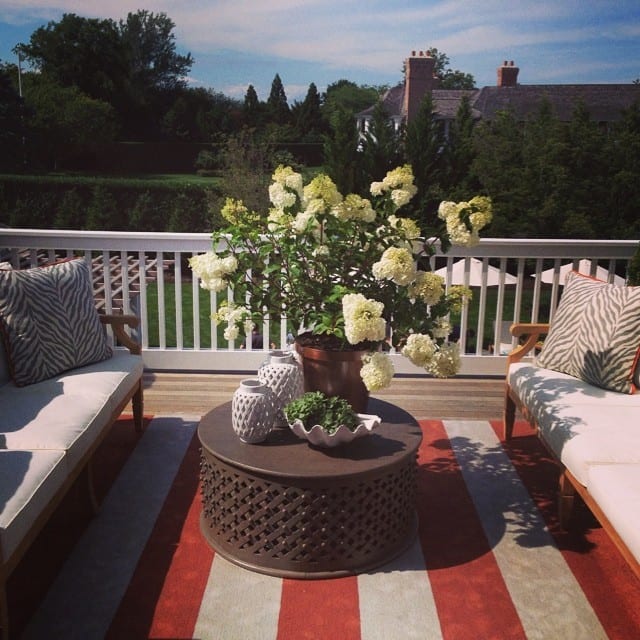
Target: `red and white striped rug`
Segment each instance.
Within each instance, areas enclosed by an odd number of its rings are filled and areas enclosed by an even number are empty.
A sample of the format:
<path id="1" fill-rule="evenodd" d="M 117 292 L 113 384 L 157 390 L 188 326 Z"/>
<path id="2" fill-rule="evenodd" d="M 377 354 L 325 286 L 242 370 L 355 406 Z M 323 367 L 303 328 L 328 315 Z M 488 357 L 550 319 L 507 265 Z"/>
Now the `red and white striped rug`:
<path id="1" fill-rule="evenodd" d="M 640 583 L 586 509 L 579 513 L 572 533 L 560 532 L 555 515 L 557 470 L 543 448 L 523 423 L 517 425 L 516 438 L 504 446 L 497 435 L 500 425 L 482 421 L 422 421 L 424 438 L 419 455 L 419 539 L 402 557 L 369 574 L 331 580 L 301 581 L 271 577 L 241 569 L 216 555 L 200 535 L 199 455 L 196 418 L 154 417 L 142 437 L 136 440 L 123 419 L 100 451 L 95 464 L 96 479 L 105 496 L 100 514 L 91 520 L 25 627 L 24 639 L 156 639 L 291 640 L 375 640 L 438 639 L 464 640 L 520 638 L 555 639 L 640 638 Z"/>

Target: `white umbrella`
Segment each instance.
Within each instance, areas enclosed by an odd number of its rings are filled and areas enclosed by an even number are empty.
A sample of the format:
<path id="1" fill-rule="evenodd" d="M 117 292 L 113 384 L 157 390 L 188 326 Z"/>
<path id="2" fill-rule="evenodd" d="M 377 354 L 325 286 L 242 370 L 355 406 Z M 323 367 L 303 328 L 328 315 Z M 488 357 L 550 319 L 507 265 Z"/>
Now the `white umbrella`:
<path id="1" fill-rule="evenodd" d="M 559 269 L 559 284 L 564 285 L 565 279 L 568 273 L 574 270 L 586 275 L 592 275 L 592 264 L 591 260 L 585 259 L 581 259 L 576 267 L 573 262 L 571 262 L 561 265 Z M 540 276 L 543 283 L 553 283 L 555 268 L 551 268 L 541 272 Z M 607 269 L 601 266 L 597 266 L 594 277 L 604 281 L 609 282 L 609 273 Z M 625 279 L 618 275 L 614 275 L 613 283 L 617 285 L 625 285 Z"/>
<path id="2" fill-rule="evenodd" d="M 483 280 L 483 270 L 484 266 L 482 261 L 475 258 L 469 258 L 469 276 L 468 285 L 477 287 L 482 286 Z M 457 285 L 461 285 L 465 284 L 466 259 L 462 259 L 453 263 L 451 270 L 451 284 Z M 487 264 L 486 282 L 487 286 L 498 286 L 501 281 L 501 277 L 502 273 L 500 269 Z M 511 274 L 504 272 L 504 284 L 508 285 L 517 283 L 517 278 Z M 448 266 L 435 270 L 434 273 L 443 277 L 446 282 Z"/>

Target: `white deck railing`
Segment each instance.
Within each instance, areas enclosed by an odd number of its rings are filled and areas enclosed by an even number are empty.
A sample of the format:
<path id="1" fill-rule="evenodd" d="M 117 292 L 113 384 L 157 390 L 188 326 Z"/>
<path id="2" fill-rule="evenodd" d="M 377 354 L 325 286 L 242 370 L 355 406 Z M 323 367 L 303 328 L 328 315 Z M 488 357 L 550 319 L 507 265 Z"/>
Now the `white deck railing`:
<path id="1" fill-rule="evenodd" d="M 0 229 L 0 252 L 15 266 L 33 265 L 66 256 L 84 255 L 93 263 L 96 295 L 102 294 L 102 306 L 108 312 L 120 309 L 140 315 L 141 323 L 138 338 L 142 341 L 146 367 L 155 370 L 254 371 L 265 356 L 247 345 L 218 340 L 216 328 L 208 316 L 217 308 L 216 296 L 201 291 L 186 262 L 190 256 L 209 250 L 211 243 L 209 234 L 138 233 L 40 230 L 34 229 Z M 447 266 L 447 281 L 452 281 L 452 265 L 457 259 L 475 257 L 481 261 L 480 286 L 473 286 L 474 300 L 461 316 L 459 327 L 464 354 L 461 375 L 500 375 L 504 373 L 504 362 L 499 345 L 509 340 L 502 335 L 503 324 L 552 320 L 562 287 L 560 266 L 570 261 L 591 260 L 591 275 L 596 275 L 596 267 L 604 268 L 612 282 L 615 275 L 625 277 L 627 265 L 638 245 L 637 241 L 540 240 L 522 239 L 483 239 L 478 246 L 471 248 L 454 247 L 446 255 L 432 258 L 433 267 Z M 265 324 L 262 332 L 280 347 L 286 342 L 286 328 Z M 397 373 L 425 373 L 400 356 L 393 358 Z M 490 265 L 500 269 L 496 284 L 491 284 Z M 471 277 L 471 261 L 467 259 L 464 272 L 467 284 Z M 547 269 L 552 270 L 550 283 L 540 276 Z M 506 284 L 507 273 L 515 278 L 515 284 Z"/>

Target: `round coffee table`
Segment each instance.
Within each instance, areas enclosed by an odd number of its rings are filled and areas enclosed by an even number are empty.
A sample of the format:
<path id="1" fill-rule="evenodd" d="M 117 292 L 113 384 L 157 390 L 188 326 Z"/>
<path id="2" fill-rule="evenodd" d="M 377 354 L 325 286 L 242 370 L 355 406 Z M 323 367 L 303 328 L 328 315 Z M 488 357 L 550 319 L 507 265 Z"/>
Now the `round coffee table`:
<path id="1" fill-rule="evenodd" d="M 379 415 L 384 421 L 373 433 L 336 448 L 319 449 L 296 437 L 288 428 L 275 428 L 263 443 L 249 444 L 241 442 L 231 427 L 231 402 L 210 411 L 200 423 L 202 499 L 201 530 L 207 540 L 220 555 L 245 568 L 271 575 L 300 578 L 325 578 L 356 574 L 384 564 L 403 552 L 414 541 L 418 521 L 415 513 L 417 452 L 422 436 L 419 426 L 408 413 L 387 402 L 371 398 L 367 412 Z"/>

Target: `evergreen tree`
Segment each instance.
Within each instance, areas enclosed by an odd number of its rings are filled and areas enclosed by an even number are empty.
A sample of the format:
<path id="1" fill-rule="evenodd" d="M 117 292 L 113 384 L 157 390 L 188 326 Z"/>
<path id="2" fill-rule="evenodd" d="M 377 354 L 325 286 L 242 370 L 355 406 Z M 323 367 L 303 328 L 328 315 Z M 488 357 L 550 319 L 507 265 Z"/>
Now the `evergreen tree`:
<path id="1" fill-rule="evenodd" d="M 561 124 L 553 112 L 549 101 L 543 98 L 536 113 L 525 122 L 522 146 L 522 155 L 524 162 L 522 179 L 524 189 L 528 195 L 526 205 L 517 215 L 525 215 L 534 229 L 535 237 L 561 237 L 561 228 L 565 218 L 566 210 L 561 193 L 567 179 L 567 169 L 563 159 L 563 145 L 561 139 Z"/>
<path id="2" fill-rule="evenodd" d="M 625 111 L 621 120 L 611 132 L 606 141 L 603 155 L 609 167 L 607 210 L 615 212 L 616 222 L 615 237 L 628 238 L 640 238 L 640 216 L 638 216 L 638 203 L 640 199 L 640 100 Z"/>
<path id="3" fill-rule="evenodd" d="M 375 106 L 368 129 L 361 142 L 364 179 L 367 183 L 382 180 L 387 172 L 402 164 L 402 153 L 400 136 L 396 132 L 393 124 L 384 108 L 382 101 L 378 101 Z"/>
<path id="4" fill-rule="evenodd" d="M 427 94 L 421 103 L 419 110 L 414 120 L 408 124 L 405 137 L 405 153 L 407 161 L 413 169 L 417 194 L 413 201 L 414 215 L 426 229 L 440 224 L 437 218 L 437 207 L 442 199 L 443 191 L 443 180 L 445 176 L 445 157 L 443 152 L 445 145 L 445 137 L 441 123 L 436 120 L 431 94 Z"/>
<path id="5" fill-rule="evenodd" d="M 603 151 L 605 144 L 605 134 L 591 118 L 583 102 L 576 105 L 570 122 L 561 129 L 563 164 L 566 178 L 564 184 L 560 185 L 558 199 L 564 212 L 564 219 L 560 233 L 570 238 L 588 238 L 605 237 L 610 233 L 615 211 L 606 212 L 613 215 L 605 215 L 609 190 L 609 168 Z"/>
<path id="6" fill-rule="evenodd" d="M 332 129 L 325 139 L 324 146 L 325 170 L 335 183 L 339 191 L 344 194 L 357 193 L 363 194 L 365 187 L 362 175 L 360 155 L 358 150 L 359 136 L 357 129 L 354 124 L 354 117 L 353 112 L 338 108 L 333 114 L 330 124 Z"/>
<path id="7" fill-rule="evenodd" d="M 478 179 L 485 193 L 492 198 L 493 211 L 492 234 L 499 237 L 535 237 L 535 219 L 531 225 L 529 219 L 524 216 L 523 212 L 528 209 L 529 195 L 524 186 L 523 136 L 522 127 L 511 110 L 497 112 L 493 120 L 480 123 L 476 128 L 474 134 L 475 157 L 472 164 L 472 172 Z"/>
<path id="8" fill-rule="evenodd" d="M 247 89 L 244 99 L 243 108 L 243 119 L 247 127 L 255 127 L 261 124 L 262 116 L 262 108 L 260 103 L 254 86 L 250 84 Z"/>
<path id="9" fill-rule="evenodd" d="M 24 159 L 23 141 L 24 137 L 24 120 L 25 112 L 23 100 L 15 89 L 11 80 L 8 66 L 0 65 L 0 171 L 11 171 L 20 169 Z"/>
<path id="10" fill-rule="evenodd" d="M 273 80 L 269 97 L 267 101 L 267 111 L 269 119 L 274 123 L 280 125 L 288 124 L 289 120 L 290 112 L 284 88 L 279 74 L 276 74 Z"/>
<path id="11" fill-rule="evenodd" d="M 472 175 L 472 166 L 475 153 L 473 141 L 474 121 L 469 96 L 463 96 L 457 111 L 455 120 L 451 123 L 448 141 L 446 147 L 447 169 L 446 177 L 447 199 L 455 201 L 467 199 L 479 192 L 480 186 L 477 179 Z"/>
<path id="12" fill-rule="evenodd" d="M 322 131 L 322 121 L 321 98 L 314 83 L 310 83 L 304 102 L 296 103 L 292 109 L 292 115 L 294 115 L 295 126 L 300 140 L 305 141 L 315 141 L 320 139 Z"/>

